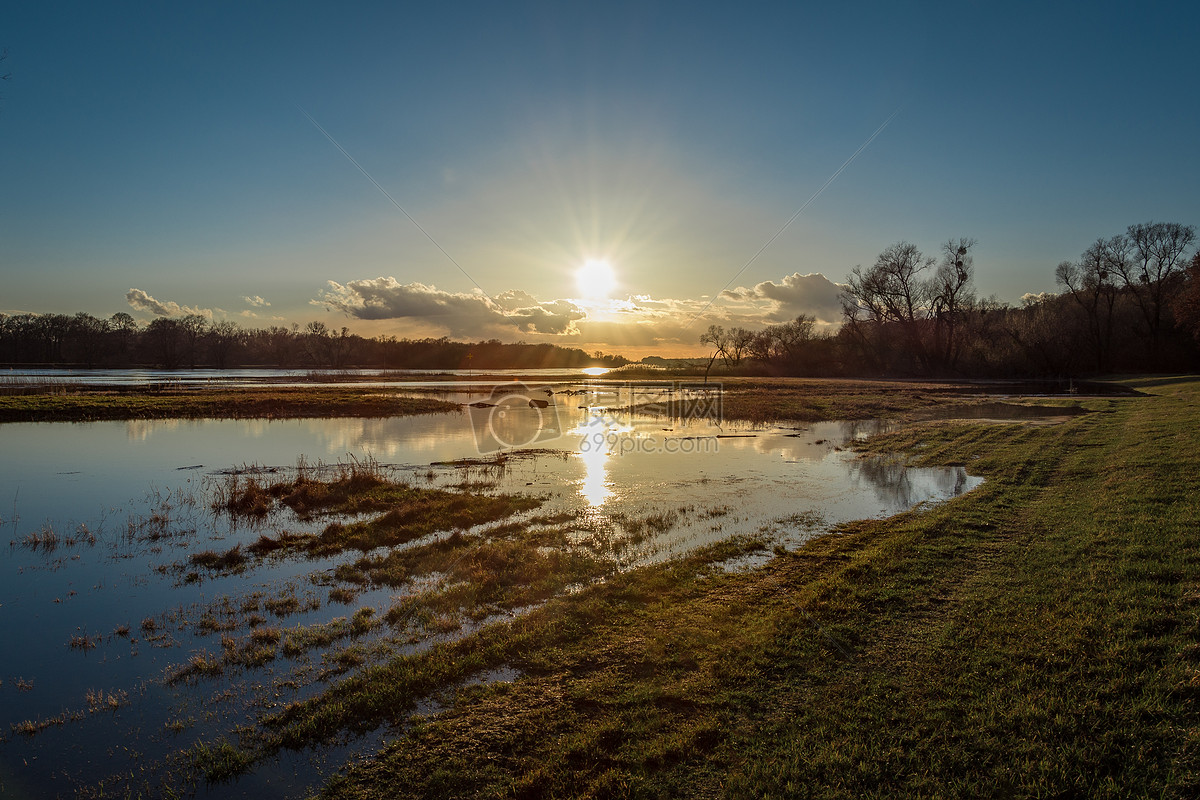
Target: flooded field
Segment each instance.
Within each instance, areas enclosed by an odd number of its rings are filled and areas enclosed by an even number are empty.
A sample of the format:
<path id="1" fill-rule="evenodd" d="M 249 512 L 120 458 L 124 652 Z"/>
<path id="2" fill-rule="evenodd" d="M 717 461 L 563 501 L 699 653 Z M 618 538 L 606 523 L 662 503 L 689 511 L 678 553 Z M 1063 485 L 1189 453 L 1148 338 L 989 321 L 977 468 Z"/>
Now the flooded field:
<path id="1" fill-rule="evenodd" d="M 464 406 L 461 413 L 394 418 L 17 423 L 0 426 L 0 633 L 6 646 L 0 652 L 0 797 L 179 791 L 214 797 L 294 796 L 318 785 L 351 754 L 376 748 L 387 729 L 320 751 L 287 751 L 236 780 L 211 784 L 197 778 L 196 760 L 213 761 L 215 744 L 270 712 L 399 652 L 413 652 L 523 611 L 552 592 L 571 592 L 605 574 L 671 558 L 737 536 L 755 544 L 726 568 L 745 569 L 848 520 L 885 516 L 959 495 L 980 483 L 961 467 L 914 469 L 895 458 L 862 458 L 847 448 L 880 423 L 819 423 L 799 428 L 721 422 L 718 396 L 702 390 L 631 395 L 615 387 L 558 384 L 547 390 L 442 395 Z M 258 554 L 254 545 L 312 535 L 371 516 L 364 513 L 306 514 L 279 503 L 252 514 L 230 512 L 232 498 L 247 486 L 301 478 L 332 479 L 358 470 L 419 489 L 522 498 L 502 517 L 454 531 L 440 527 L 395 547 L 411 556 L 402 577 L 381 578 L 386 550 Z M 517 536 L 537 539 L 524 553 L 533 558 L 587 556 L 576 577 L 543 581 L 548 590 L 497 592 L 475 605 L 444 600 L 461 581 L 466 539 L 519 544 Z M 513 674 L 477 675 L 479 681 L 512 680 Z M 420 712 L 437 710 L 436 696 Z"/>

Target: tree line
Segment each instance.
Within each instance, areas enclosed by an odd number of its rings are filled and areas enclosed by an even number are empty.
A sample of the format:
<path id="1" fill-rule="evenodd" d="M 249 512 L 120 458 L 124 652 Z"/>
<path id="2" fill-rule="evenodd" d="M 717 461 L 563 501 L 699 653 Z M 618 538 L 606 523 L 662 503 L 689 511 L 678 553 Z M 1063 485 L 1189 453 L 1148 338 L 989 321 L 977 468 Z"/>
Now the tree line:
<path id="1" fill-rule="evenodd" d="M 1077 260 L 1060 262 L 1054 273 L 1060 292 L 1027 297 L 1016 307 L 975 295 L 974 239 L 962 238 L 947 240 L 935 256 L 928 256 L 908 242 L 888 246 L 869 268 L 854 267 L 842 295 L 842 326 L 834 332 L 817 331 L 814 318 L 803 315 L 794 320 L 758 329 L 713 325 L 699 338 L 725 372 L 823 376 L 856 375 L 978 377 L 1061 377 L 1118 372 L 1191 371 L 1200 366 L 1200 254 L 1195 253 L 1196 228 L 1174 222 L 1130 225 L 1124 233 L 1095 241 Z"/>
<path id="2" fill-rule="evenodd" d="M 601 366 L 615 367 L 628 363 L 623 357 L 547 344 L 503 343 L 495 339 L 471 343 L 451 341 L 447 338 L 403 339 L 386 336 L 364 338 L 343 327 L 337 331 L 320 322 L 248 330 L 231 321 L 214 322 L 201 315 L 156 318 L 144 326 L 124 311 L 105 319 L 81 312 L 74 315 L 54 314 L 0 315 L 0 362 L 8 365 L 108 367 L 153 366 L 169 369 L 202 367 L 263 366 L 286 368 L 329 368 L 374 367 L 396 369 L 526 369 Z"/>

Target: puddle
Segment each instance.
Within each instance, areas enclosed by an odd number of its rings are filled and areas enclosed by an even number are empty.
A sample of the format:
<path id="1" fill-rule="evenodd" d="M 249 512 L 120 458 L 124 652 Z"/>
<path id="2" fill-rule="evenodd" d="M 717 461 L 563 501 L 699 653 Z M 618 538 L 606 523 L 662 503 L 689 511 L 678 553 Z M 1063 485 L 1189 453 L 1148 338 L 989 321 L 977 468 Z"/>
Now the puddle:
<path id="1" fill-rule="evenodd" d="M 620 569 L 657 562 L 739 534 L 763 538 L 768 558 L 775 547 L 791 549 L 843 521 L 892 515 L 918 504 L 948 500 L 979 485 L 962 467 L 910 469 L 899 459 L 858 457 L 849 445 L 879 429 L 878 423 L 821 423 L 802 428 L 719 422 L 719 394 L 644 384 L 633 397 L 626 386 L 574 383 L 526 394 L 510 391 L 447 392 L 454 401 L 489 403 L 457 413 L 402 418 L 298 420 L 170 420 L 80 423 L 8 423 L 0 427 L 0 544 L 0 612 L 0 737 L 0 795 L 72 795 L 78 785 L 116 772 L 135 775 L 197 740 L 216 741 L 245 719 L 324 689 L 326 683 L 390 656 L 468 633 L 487 621 L 453 621 L 426 641 L 397 642 L 382 625 L 352 635 L 341 631 L 359 608 L 384 612 L 396 596 L 432 590 L 445 576 L 437 570 L 416 577 L 406 589 L 347 590 L 332 577 L 334 568 L 361 555 L 269 561 L 246 572 L 189 581 L 179 565 L 201 550 L 224 551 L 272 531 L 317 532 L 327 520 L 305 523 L 285 514 L 251 526 L 211 512 L 213 493 L 236 472 L 288 476 L 301 459 L 311 467 L 369 457 L 415 485 L 532 494 L 545 502 L 525 516 L 572 518 L 571 541 L 605 540 Z M 358 742 L 320 754 L 286 754 L 234 783 L 197 788 L 203 797 L 289 796 L 309 790 L 365 743 Z M 260 628 L 279 628 L 281 638 L 302 627 L 338 636 L 291 659 L 282 655 L 208 679 L 164 681 L 171 671 L 221 651 L 226 637 L 243 642 Z M 32 736 L 13 728 L 27 721 L 47 724 Z M 484 682 L 513 679 L 505 673 L 481 677 Z"/>
<path id="2" fill-rule="evenodd" d="M 1092 412 L 1078 406 L 1029 405 L 999 402 L 991 402 L 972 405 L 940 408 L 920 414 L 916 419 L 924 421 L 944 421 L 965 420 L 991 422 L 1060 423 Z"/>

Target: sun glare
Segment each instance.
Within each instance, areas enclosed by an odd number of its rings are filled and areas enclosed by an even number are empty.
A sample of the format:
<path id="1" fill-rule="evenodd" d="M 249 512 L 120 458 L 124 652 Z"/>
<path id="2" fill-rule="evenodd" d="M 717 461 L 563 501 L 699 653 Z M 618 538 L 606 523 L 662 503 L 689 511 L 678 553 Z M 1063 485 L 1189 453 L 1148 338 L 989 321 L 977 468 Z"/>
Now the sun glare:
<path id="1" fill-rule="evenodd" d="M 585 262 L 578 270 L 576 274 L 577 286 L 583 298 L 595 300 L 607 300 L 616 287 L 616 278 L 613 268 L 607 261 L 593 259 Z"/>

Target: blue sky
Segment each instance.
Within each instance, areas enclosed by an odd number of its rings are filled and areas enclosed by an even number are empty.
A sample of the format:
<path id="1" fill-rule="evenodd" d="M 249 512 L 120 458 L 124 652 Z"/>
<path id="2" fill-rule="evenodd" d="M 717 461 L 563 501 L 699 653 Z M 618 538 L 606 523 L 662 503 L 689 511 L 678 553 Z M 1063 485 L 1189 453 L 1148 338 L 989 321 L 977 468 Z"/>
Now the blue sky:
<path id="1" fill-rule="evenodd" d="M 949 237 L 975 237 L 978 292 L 1015 304 L 1024 293 L 1052 290 L 1054 265 L 1138 221 L 1200 222 L 1197 16 L 1191 4 L 891 3 L 805 4 L 604 3 L 356 4 L 347 9 L 324 3 L 46 3 L 7 10 L 0 33 L 11 78 L 0 86 L 0 311 L 133 313 L 141 319 L 189 309 L 255 326 L 319 319 L 366 334 L 484 336 L 664 354 L 691 346 L 708 323 L 760 324 L 806 312 L 834 322 L 833 286 L 901 238 L 933 253 Z M 588 258 L 608 259 L 619 280 L 610 305 L 580 302 L 575 273 Z M 893 113 L 887 127 L 752 265 L 734 274 Z M 306 111 L 426 230 L 457 266 L 391 204 L 304 115 Z M 745 290 L 736 299 L 717 297 L 729 281 Z"/>

